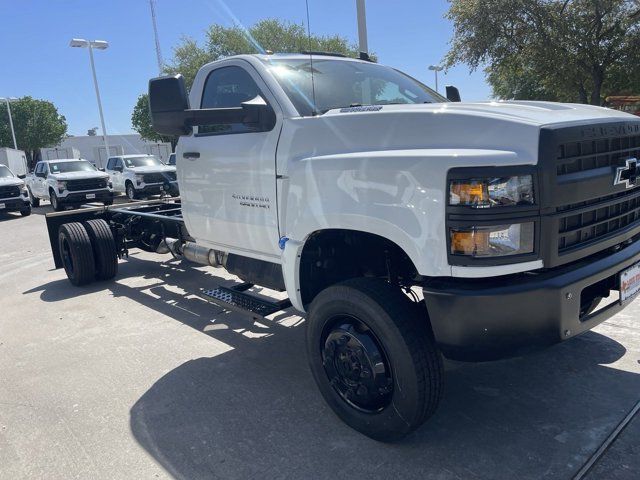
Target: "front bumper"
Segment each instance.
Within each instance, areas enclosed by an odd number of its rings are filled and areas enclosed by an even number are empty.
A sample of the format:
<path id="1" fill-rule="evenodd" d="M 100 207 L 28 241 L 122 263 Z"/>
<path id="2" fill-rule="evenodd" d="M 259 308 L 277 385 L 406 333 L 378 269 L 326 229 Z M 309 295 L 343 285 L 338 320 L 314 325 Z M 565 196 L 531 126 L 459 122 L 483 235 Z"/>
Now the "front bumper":
<path id="1" fill-rule="evenodd" d="M 106 189 L 99 190 L 83 191 L 75 192 L 67 191 L 65 195 L 58 195 L 58 200 L 61 204 L 68 205 L 75 205 L 87 203 L 98 202 L 112 201 L 114 196 L 113 191 Z M 87 195 L 95 195 L 95 198 L 87 198 Z"/>
<path id="2" fill-rule="evenodd" d="M 28 198 L 27 198 L 22 195 L 18 197 L 13 197 L 5 199 L 0 199 L 0 205 L 4 205 L 4 207 L 0 208 L 0 212 L 18 211 L 23 210 L 30 206 L 30 202 Z"/>
<path id="3" fill-rule="evenodd" d="M 622 270 L 640 261 L 640 240 L 614 253 L 591 258 L 565 266 L 537 273 L 521 274 L 489 279 L 469 279 L 439 278 L 428 281 L 423 288 L 424 297 L 436 341 L 446 357 L 456 360 L 471 361 L 492 360 L 516 355 L 571 338 L 590 329 L 619 312 L 626 306 L 617 301 L 611 303 L 589 315 L 580 316 L 583 291 L 586 299 L 593 291 L 607 285 L 614 289 L 619 288 L 618 276 Z"/>
<path id="4" fill-rule="evenodd" d="M 144 183 L 140 184 L 134 184 L 135 190 L 139 193 L 151 195 L 157 194 L 161 194 L 165 192 L 174 195 L 179 195 L 179 190 L 177 181 L 169 181 L 171 182 L 148 184 Z"/>

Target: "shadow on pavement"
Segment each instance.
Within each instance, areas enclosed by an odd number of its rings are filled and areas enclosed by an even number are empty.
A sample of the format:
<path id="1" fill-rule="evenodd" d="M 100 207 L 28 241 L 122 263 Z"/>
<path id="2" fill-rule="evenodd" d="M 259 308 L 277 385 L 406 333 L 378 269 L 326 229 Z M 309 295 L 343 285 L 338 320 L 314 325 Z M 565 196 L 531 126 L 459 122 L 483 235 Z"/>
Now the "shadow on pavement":
<path id="1" fill-rule="evenodd" d="M 291 320 L 293 313 L 280 312 L 274 319 L 255 321 L 249 316 L 229 313 L 187 293 L 228 281 L 174 261 L 161 263 L 133 258 L 120 264 L 119 278 L 142 275 L 158 282 L 151 286 L 130 287 L 118 282 L 92 285 L 86 289 L 69 288 L 67 280 L 56 281 L 25 293 L 41 291 L 41 299 L 50 303 L 86 292 L 109 289 L 115 297 L 126 296 L 230 346 L 232 350 L 210 358 L 200 358 L 184 363 L 161 378 L 131 407 L 130 427 L 137 441 L 175 478 L 348 478 L 478 478 L 507 479 L 570 478 L 595 450 L 635 402 L 640 388 L 640 375 L 607 366 L 624 356 L 626 348 L 610 338 L 593 331 L 537 354 L 497 362 L 470 364 L 448 363 L 445 393 L 440 409 L 424 426 L 398 444 L 382 444 L 371 440 L 344 426 L 322 401 L 306 365 L 302 322 Z"/>

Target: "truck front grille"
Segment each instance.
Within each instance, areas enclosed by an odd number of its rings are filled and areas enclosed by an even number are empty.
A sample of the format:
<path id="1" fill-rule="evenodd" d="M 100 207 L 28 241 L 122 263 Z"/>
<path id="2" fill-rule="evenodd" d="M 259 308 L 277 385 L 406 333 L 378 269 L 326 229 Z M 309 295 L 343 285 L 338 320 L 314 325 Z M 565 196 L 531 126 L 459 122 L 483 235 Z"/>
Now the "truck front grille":
<path id="1" fill-rule="evenodd" d="M 176 181 L 176 172 L 167 172 L 165 173 L 156 173 L 144 174 L 144 183 L 164 183 L 168 181 Z"/>
<path id="2" fill-rule="evenodd" d="M 79 191 L 92 190 L 103 189 L 107 187 L 107 179 L 84 179 L 82 180 L 73 180 L 67 181 L 67 187 L 66 187 L 68 191 Z"/>
<path id="3" fill-rule="evenodd" d="M 640 159 L 640 118 L 596 120 L 587 124 L 562 125 L 543 127 L 540 134 L 539 168 L 541 220 L 541 249 L 546 267 L 553 267 L 583 259 L 627 242 L 640 232 L 640 171 L 637 167 Z"/>
<path id="4" fill-rule="evenodd" d="M 558 208 L 561 213 L 558 224 L 558 252 L 561 254 L 591 243 L 599 239 L 614 236 L 620 232 L 640 225 L 640 191 L 632 191 L 588 201 L 575 205 L 570 205 Z"/>
<path id="5" fill-rule="evenodd" d="M 557 171 L 558 177 L 601 168 L 609 168 L 624 165 L 624 161 L 629 158 L 640 158 L 640 135 L 632 136 L 617 136 L 606 138 L 592 139 L 569 142 L 559 145 Z"/>
<path id="6" fill-rule="evenodd" d="M 20 188 L 17 186 L 2 186 L 4 187 L 0 187 L 0 199 L 12 198 L 19 197 L 20 195 Z"/>

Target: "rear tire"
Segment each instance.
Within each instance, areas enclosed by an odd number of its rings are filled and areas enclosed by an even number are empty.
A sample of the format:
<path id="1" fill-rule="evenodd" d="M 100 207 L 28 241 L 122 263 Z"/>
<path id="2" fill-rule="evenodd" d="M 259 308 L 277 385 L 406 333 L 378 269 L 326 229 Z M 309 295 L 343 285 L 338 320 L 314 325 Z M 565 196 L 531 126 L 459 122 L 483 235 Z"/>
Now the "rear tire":
<path id="1" fill-rule="evenodd" d="M 391 441 L 399 439 L 417 428 L 434 413 L 440 400 L 443 386 L 443 368 L 441 356 L 436 346 L 428 324 L 428 316 L 423 304 L 417 304 L 408 299 L 399 288 L 375 278 L 355 278 L 327 288 L 312 301 L 307 320 L 307 349 L 309 364 L 315 380 L 326 402 L 343 421 L 356 430 L 376 440 Z"/>
<path id="2" fill-rule="evenodd" d="M 84 226 L 78 222 L 62 224 L 59 229 L 58 239 L 59 249 L 65 271 L 71 283 L 76 286 L 82 286 L 88 284 L 94 280 L 96 275 L 95 262 L 91 240 Z"/>
<path id="3" fill-rule="evenodd" d="M 118 260 L 116 244 L 111 230 L 107 222 L 101 219 L 94 219 L 83 223 L 91 241 L 95 263 L 95 275 L 98 280 L 108 280 L 112 279 L 116 276 L 118 269 Z"/>
<path id="4" fill-rule="evenodd" d="M 34 196 L 31 191 L 29 187 L 28 190 L 29 196 L 32 206 L 35 207 L 39 207 L 40 205 L 40 199 L 35 197 Z"/>

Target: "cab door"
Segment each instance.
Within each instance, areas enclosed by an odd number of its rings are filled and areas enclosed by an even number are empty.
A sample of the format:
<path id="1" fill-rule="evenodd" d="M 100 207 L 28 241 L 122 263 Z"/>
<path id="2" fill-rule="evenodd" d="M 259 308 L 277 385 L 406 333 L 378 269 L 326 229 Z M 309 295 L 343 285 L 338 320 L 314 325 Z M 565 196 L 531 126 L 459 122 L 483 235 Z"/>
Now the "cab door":
<path id="1" fill-rule="evenodd" d="M 47 165 L 46 163 L 40 162 L 36 167 L 34 174 L 34 181 L 32 187 L 32 192 L 35 196 L 40 198 L 44 198 L 48 197 L 48 192 L 46 188 Z"/>
<path id="2" fill-rule="evenodd" d="M 112 183 L 113 187 L 115 191 L 120 192 L 124 191 L 122 168 L 122 162 L 120 158 L 116 157 L 112 157 L 107 161 L 106 173 L 110 174 L 110 179 Z"/>
<path id="3" fill-rule="evenodd" d="M 203 244 L 261 259 L 279 261 L 280 257 L 276 197 L 276 150 L 282 122 L 281 110 L 274 97 L 253 67 L 247 61 L 236 59 L 218 64 L 203 76 L 201 72 L 193 87 L 191 99 L 193 108 L 212 108 L 239 107 L 243 103 L 260 95 L 275 112 L 275 124 L 259 127 L 239 123 L 230 125 L 202 125 L 194 128 L 194 134 L 181 138 L 177 150 L 178 177 L 183 203 L 183 213 L 189 233 Z"/>

